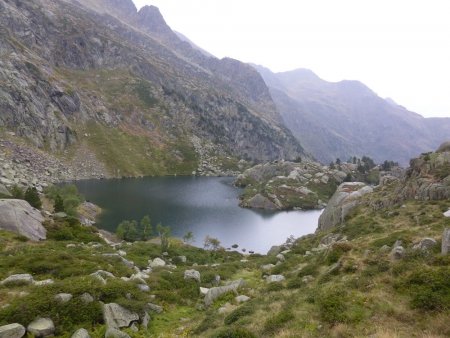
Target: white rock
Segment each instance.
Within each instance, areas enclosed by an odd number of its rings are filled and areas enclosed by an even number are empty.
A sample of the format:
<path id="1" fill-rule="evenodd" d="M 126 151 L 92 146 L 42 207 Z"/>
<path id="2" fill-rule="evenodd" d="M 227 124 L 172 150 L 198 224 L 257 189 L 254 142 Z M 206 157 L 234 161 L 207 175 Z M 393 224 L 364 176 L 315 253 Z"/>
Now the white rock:
<path id="1" fill-rule="evenodd" d="M 189 279 L 193 279 L 200 283 L 201 281 L 201 279 L 200 272 L 196 270 L 192 269 L 190 270 L 186 270 L 184 273 L 184 278 L 185 280 Z"/>
<path id="2" fill-rule="evenodd" d="M 33 277 L 29 274 L 16 274 L 10 276 L 3 280 L 0 284 L 5 286 L 24 285 L 28 285 L 33 283 L 34 282 Z"/>
<path id="3" fill-rule="evenodd" d="M 65 293 L 60 293 L 56 295 L 55 295 L 54 299 L 59 302 L 62 303 L 66 303 L 70 301 L 73 297 L 71 294 Z"/>
<path id="4" fill-rule="evenodd" d="M 149 266 L 152 268 L 160 267 L 164 267 L 166 264 L 166 262 L 160 258 L 156 257 L 153 261 L 149 260 Z"/>
<path id="5" fill-rule="evenodd" d="M 14 324 L 4 325 L 5 326 L 0 326 L 0 338 L 21 338 L 25 335 L 26 331 L 25 326 L 24 328 L 21 324 L 15 323 Z"/>
<path id="6" fill-rule="evenodd" d="M 90 338 L 90 336 L 87 330 L 83 328 L 82 328 L 78 330 L 70 337 L 73 338 Z"/>
<path id="7" fill-rule="evenodd" d="M 45 279 L 47 280 L 36 281 L 35 280 L 33 284 L 36 286 L 44 286 L 53 284 L 55 282 L 51 279 Z"/>
<path id="8" fill-rule="evenodd" d="M 54 324 L 52 320 L 48 318 L 38 318 L 29 324 L 27 328 L 27 331 L 37 337 L 46 337 L 54 335 L 55 329 L 55 328 Z"/>
<path id="9" fill-rule="evenodd" d="M 249 297 L 245 295 L 240 295 L 236 297 L 235 296 L 235 301 L 238 303 L 246 302 L 250 300 L 250 297 Z"/>
<path id="10" fill-rule="evenodd" d="M 286 278 L 282 275 L 271 275 L 267 277 L 266 280 L 267 283 L 280 282 L 284 281 L 285 279 Z"/>

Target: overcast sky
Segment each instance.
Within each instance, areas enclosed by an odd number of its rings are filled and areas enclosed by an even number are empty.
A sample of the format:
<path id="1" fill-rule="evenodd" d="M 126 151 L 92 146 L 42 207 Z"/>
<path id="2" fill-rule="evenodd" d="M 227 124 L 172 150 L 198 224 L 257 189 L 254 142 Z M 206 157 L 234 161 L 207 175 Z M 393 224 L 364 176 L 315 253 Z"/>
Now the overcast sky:
<path id="1" fill-rule="evenodd" d="M 308 67 L 325 80 L 336 81 L 345 79 L 360 80 L 383 97 L 391 97 L 398 103 L 425 116 L 450 116 L 450 1 L 446 0 L 286 0 L 133 0 L 138 8 L 151 4 L 157 6 L 171 28 L 182 33 L 202 48 L 221 58 L 226 56 L 266 66 L 276 72 Z"/>

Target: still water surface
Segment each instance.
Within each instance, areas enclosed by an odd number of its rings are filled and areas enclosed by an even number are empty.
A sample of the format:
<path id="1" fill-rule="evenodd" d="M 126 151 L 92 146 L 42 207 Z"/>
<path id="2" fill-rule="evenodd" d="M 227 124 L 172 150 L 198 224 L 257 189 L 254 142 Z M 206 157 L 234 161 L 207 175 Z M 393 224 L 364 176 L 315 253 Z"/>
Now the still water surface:
<path id="1" fill-rule="evenodd" d="M 143 178 L 97 180 L 75 181 L 80 192 L 89 200 L 100 206 L 104 210 L 96 226 L 114 232 L 118 224 L 123 220 L 140 220 L 144 215 L 149 215 L 154 227 L 159 223 L 170 226 L 173 236 L 182 237 L 187 231 L 192 231 L 195 238 L 194 245 L 202 246 L 204 238 L 208 235 L 219 239 L 223 247 L 229 247 L 234 244 L 238 244 L 240 249 L 244 248 L 260 253 L 265 253 L 273 245 L 282 243 L 291 235 L 298 237 L 315 231 L 321 211 L 302 211 L 276 212 L 258 211 L 240 208 L 238 204 L 238 198 L 241 190 L 232 185 L 233 178 L 201 177 L 147 177 Z"/>

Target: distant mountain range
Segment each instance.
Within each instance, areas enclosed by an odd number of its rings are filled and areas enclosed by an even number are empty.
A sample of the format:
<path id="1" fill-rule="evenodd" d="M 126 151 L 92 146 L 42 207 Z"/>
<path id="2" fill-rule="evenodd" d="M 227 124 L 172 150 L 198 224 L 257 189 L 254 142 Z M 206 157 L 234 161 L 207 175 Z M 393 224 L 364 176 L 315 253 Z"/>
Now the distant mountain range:
<path id="1" fill-rule="evenodd" d="M 383 99 L 362 83 L 357 81 L 328 82 L 321 79 L 309 69 L 300 69 L 279 73 L 274 73 L 265 67 L 253 65 L 263 77 L 270 90 L 271 95 L 286 125 L 306 149 L 322 162 L 328 163 L 339 158 L 345 160 L 352 156 L 368 155 L 378 162 L 385 160 L 394 160 L 406 165 L 410 159 L 422 152 L 428 152 L 438 147 L 440 143 L 450 138 L 450 118 L 425 118 L 418 114 L 412 112 L 397 104 L 391 99 Z"/>

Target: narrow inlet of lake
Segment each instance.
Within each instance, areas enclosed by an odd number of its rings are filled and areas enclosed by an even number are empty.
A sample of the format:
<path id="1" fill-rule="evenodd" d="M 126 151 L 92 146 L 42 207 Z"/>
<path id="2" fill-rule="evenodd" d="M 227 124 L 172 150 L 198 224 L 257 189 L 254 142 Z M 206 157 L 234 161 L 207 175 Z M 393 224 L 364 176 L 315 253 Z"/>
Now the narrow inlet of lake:
<path id="1" fill-rule="evenodd" d="M 283 243 L 290 236 L 298 237 L 312 233 L 316 230 L 319 217 L 322 211 L 302 211 L 274 212 L 243 209 L 238 206 L 240 190 L 232 185 L 234 178 L 202 177 L 147 177 L 137 178 L 75 181 L 75 184 L 86 199 L 100 206 L 104 211 L 95 226 L 115 233 L 117 225 L 124 220 L 140 220 L 144 215 L 149 215 L 154 229 L 158 223 L 166 226 L 170 226 L 172 235 L 180 238 L 190 230 L 194 235 L 194 245 L 202 247 L 204 239 L 207 235 L 219 239 L 223 247 L 227 248 L 235 244 L 239 245 L 239 250 L 245 249 L 254 251 L 258 253 L 266 253 L 271 246 Z"/>

